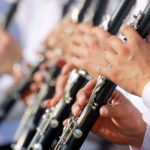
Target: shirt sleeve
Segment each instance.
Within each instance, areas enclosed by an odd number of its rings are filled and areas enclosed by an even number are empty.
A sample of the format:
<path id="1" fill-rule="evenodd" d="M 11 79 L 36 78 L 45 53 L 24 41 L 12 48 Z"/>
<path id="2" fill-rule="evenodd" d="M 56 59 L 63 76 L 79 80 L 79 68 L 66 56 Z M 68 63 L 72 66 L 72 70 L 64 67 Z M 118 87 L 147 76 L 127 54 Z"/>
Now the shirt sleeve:
<path id="1" fill-rule="evenodd" d="M 142 145 L 143 146 L 139 149 L 135 148 L 131 146 L 130 145 L 130 150 L 150 150 L 150 125 L 147 124 L 145 134 Z"/>
<path id="2" fill-rule="evenodd" d="M 142 98 L 143 102 L 146 107 L 146 108 L 150 110 L 150 81 L 149 81 L 144 88 L 143 92 L 142 93 Z"/>

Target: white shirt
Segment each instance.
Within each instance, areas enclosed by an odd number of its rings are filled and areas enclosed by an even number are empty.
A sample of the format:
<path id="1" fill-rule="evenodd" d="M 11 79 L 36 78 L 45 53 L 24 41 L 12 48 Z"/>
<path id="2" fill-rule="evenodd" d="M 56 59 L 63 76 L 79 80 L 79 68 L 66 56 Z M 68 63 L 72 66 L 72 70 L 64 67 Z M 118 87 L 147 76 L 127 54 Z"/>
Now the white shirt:
<path id="1" fill-rule="evenodd" d="M 143 142 L 142 146 L 140 150 L 148 150 L 150 149 L 150 116 L 149 118 L 150 114 L 150 81 L 149 81 L 144 88 L 143 92 L 142 93 L 142 99 L 145 106 L 147 108 L 144 114 L 143 113 L 143 118 L 147 124 L 145 134 L 143 141 Z M 131 147 L 131 150 L 138 150 L 140 149 L 138 149 Z"/>

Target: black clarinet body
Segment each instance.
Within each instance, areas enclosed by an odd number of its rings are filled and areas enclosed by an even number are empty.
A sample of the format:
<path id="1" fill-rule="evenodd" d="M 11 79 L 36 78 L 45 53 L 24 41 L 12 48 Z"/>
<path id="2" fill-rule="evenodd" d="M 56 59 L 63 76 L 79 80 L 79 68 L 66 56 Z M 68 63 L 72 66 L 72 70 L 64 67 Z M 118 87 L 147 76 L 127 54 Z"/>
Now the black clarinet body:
<path id="1" fill-rule="evenodd" d="M 99 109 L 96 109 L 106 104 L 108 100 L 115 88 L 115 85 L 113 83 L 106 81 L 105 86 L 102 87 L 100 92 L 96 93 L 96 97 L 95 97 L 93 105 L 87 109 L 84 110 L 79 118 L 81 119 L 76 123 L 79 124 L 70 139 L 68 143 L 63 148 L 66 150 L 76 150 L 80 149 L 81 145 L 83 144 L 85 140 L 88 135 L 89 132 L 93 126 L 93 122 L 94 124 L 99 116 Z"/>
<path id="2" fill-rule="evenodd" d="M 39 138 L 40 139 L 36 138 L 39 137 L 35 135 L 33 139 L 33 141 L 31 141 L 30 145 L 37 147 L 42 147 L 44 149 L 53 149 L 55 144 L 58 140 L 58 138 L 60 135 L 62 131 L 62 126 L 63 128 L 62 124 L 60 128 L 59 126 L 56 133 L 56 130 L 57 129 L 52 128 L 49 124 L 49 126 L 46 131 L 43 137 Z M 103 12 L 105 7 L 104 6 L 106 6 L 106 2 L 105 1 L 105 5 L 102 5 L 102 1 L 100 0 L 95 0 L 89 3 L 89 1 L 85 1 L 85 5 L 83 6 L 86 8 L 82 8 L 81 13 L 82 15 L 79 14 L 78 22 L 81 22 L 81 17 L 79 17 L 83 15 L 83 9 L 86 12 L 84 16 L 82 18 L 84 23 L 85 22 L 89 22 L 90 21 L 93 25 L 93 20 L 95 17 L 95 15 L 98 22 L 102 16 L 102 14 L 98 16 L 97 17 L 98 11 L 99 9 L 101 13 Z M 73 103 L 72 103 L 69 105 L 68 105 L 64 102 L 65 103 L 61 104 L 61 108 L 55 118 L 55 120 L 59 120 L 59 122 L 62 122 L 64 118 L 65 118 L 70 114 L 70 110 Z M 75 94 L 77 90 L 73 88 L 71 93 L 75 92 Z M 38 142 L 34 142 L 37 140 L 34 139 L 38 139 L 37 141 Z M 79 88 L 79 84 L 76 85 L 78 85 L 77 87 Z M 86 82 L 85 80 L 84 84 L 84 86 Z M 103 11 L 100 9 L 103 8 Z M 85 9 L 89 8 L 88 9 L 88 10 Z M 38 131 L 40 130 L 38 129 L 37 129 Z M 79 81 L 80 83 L 80 78 Z M 54 133 L 55 131 L 55 134 L 52 133 Z M 89 5 L 90 3 L 90 7 Z M 38 136 L 38 133 L 37 134 Z"/>
<path id="3" fill-rule="evenodd" d="M 134 27 L 140 35 L 144 38 L 146 38 L 150 30 L 150 1 L 147 5 L 147 6 L 143 12 L 139 12 L 139 14 L 138 13 L 137 18 L 134 19 L 138 19 L 138 16 L 139 15 L 139 18 L 141 14 L 141 19 L 140 19 L 138 25 L 137 23 L 136 27 Z"/>
<path id="4" fill-rule="evenodd" d="M 16 11 L 17 11 L 18 6 L 21 1 L 22 0 L 18 0 L 14 2 L 13 2 L 10 7 L 7 13 L 6 12 L 6 16 L 3 16 L 5 15 L 0 16 L 0 26 L 5 29 L 7 30 L 14 16 Z"/>
<path id="5" fill-rule="evenodd" d="M 76 150 L 80 149 L 81 146 L 85 140 L 92 127 L 96 121 L 99 115 L 99 108 L 103 105 L 107 104 L 108 101 L 114 90 L 116 86 L 114 83 L 108 80 L 104 77 L 103 76 L 99 76 L 97 83 L 83 111 L 78 118 L 72 117 L 67 125 L 64 129 L 59 141 L 55 147 L 54 150 Z M 129 11 L 132 7 L 134 5 L 135 1 L 133 2 L 132 0 L 127 3 L 126 0 L 123 0 L 120 4 L 118 8 L 110 19 L 110 23 L 109 21 L 107 29 L 110 33 L 114 34 L 117 33 L 117 32 L 121 25 L 124 19 L 129 12 Z M 119 21 L 116 19 L 120 19 Z"/>
<path id="6" fill-rule="evenodd" d="M 77 92 L 78 92 L 80 88 L 88 82 L 86 78 L 85 79 L 86 74 L 79 73 L 75 70 L 73 70 L 69 76 L 69 79 L 65 88 L 64 94 L 62 98 L 55 107 L 51 109 L 47 109 L 46 113 L 43 116 L 43 118 L 37 129 L 37 132 L 31 142 L 28 148 L 28 150 L 35 149 L 41 147 L 42 147 L 43 150 L 51 149 L 55 143 L 58 139 L 57 139 L 61 133 L 63 128 L 63 127 L 62 123 L 65 118 L 68 117 L 71 111 L 71 107 L 75 100 Z"/>
<path id="7" fill-rule="evenodd" d="M 62 125 L 63 120 L 69 116 L 71 111 L 71 107 L 75 101 L 77 92 L 89 81 L 84 78 L 85 77 L 79 76 L 78 80 L 77 81 L 73 86 L 69 92 L 70 92 L 70 96 L 68 97 L 72 98 L 72 101 L 71 102 L 67 101 L 67 97 L 65 97 L 65 101 L 64 99 L 62 106 L 61 104 L 61 109 L 59 109 L 59 111 L 56 115 L 56 116 L 53 121 L 58 120 L 59 122 L 59 124 L 57 128 L 55 128 L 50 125 L 47 130 L 42 142 L 41 142 L 43 146 L 43 150 L 52 150 L 54 146 L 58 140 L 60 135 L 61 135 L 63 128 L 63 123 Z"/>
<path id="8" fill-rule="evenodd" d="M 36 128 L 38 125 L 42 116 L 44 113 L 46 108 L 43 105 L 44 100 L 49 99 L 47 98 L 52 98 L 53 95 L 55 90 L 55 81 L 59 74 L 60 74 L 61 70 L 61 68 L 54 65 L 53 65 L 50 67 L 49 74 L 52 74 L 48 76 L 51 76 L 50 79 L 46 80 L 45 84 L 47 84 L 47 86 L 48 86 L 46 91 L 44 91 L 45 94 L 41 97 L 40 104 L 37 110 L 34 115 L 32 120 L 30 124 L 33 124 L 30 126 L 32 127 L 28 129 L 27 134 L 22 145 L 17 144 L 23 148 L 27 148 L 34 135 L 36 132 Z"/>
<path id="9" fill-rule="evenodd" d="M 37 67 L 32 68 L 29 73 L 25 75 L 23 79 L 19 81 L 19 82 L 15 87 L 11 87 L 7 94 L 8 95 L 6 95 L 4 100 L 2 100 L 2 102 L 0 106 L 0 122 L 3 121 L 9 112 L 16 102 L 17 100 L 21 98 L 21 96 L 24 92 L 29 86 L 33 81 L 33 78 L 32 77 L 34 73 L 38 70 L 39 66 L 35 66 Z"/>

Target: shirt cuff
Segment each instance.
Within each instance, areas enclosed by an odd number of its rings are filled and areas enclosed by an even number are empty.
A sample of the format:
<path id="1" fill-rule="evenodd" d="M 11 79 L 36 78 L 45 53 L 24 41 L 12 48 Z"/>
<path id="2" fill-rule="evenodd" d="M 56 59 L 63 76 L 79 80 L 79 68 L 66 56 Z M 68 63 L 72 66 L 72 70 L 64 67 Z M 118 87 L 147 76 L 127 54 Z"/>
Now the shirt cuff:
<path id="1" fill-rule="evenodd" d="M 144 105 L 150 110 L 150 81 L 149 81 L 144 88 L 144 89 L 142 93 L 142 97 Z"/>
<path id="2" fill-rule="evenodd" d="M 147 123 L 145 134 L 142 145 L 143 146 L 139 149 L 138 149 L 134 147 L 130 146 L 130 150 L 149 150 L 150 148 L 150 141 L 149 143 L 150 139 L 150 127 Z"/>

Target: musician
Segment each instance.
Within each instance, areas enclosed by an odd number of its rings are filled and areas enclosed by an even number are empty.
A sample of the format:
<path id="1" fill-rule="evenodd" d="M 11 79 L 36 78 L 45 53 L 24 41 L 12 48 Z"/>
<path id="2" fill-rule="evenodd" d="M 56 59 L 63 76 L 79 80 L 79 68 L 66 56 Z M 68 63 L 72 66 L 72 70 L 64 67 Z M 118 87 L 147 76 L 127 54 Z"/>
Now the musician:
<path id="1" fill-rule="evenodd" d="M 0 72 L 3 73 L 8 73 L 12 75 L 13 70 L 12 69 L 13 64 L 17 61 L 21 59 L 24 59 L 29 62 L 34 63 L 38 60 L 37 59 L 35 51 L 38 50 L 40 44 L 44 39 L 46 36 L 60 20 L 62 13 L 64 5 L 66 5 L 67 1 L 57 0 L 22 0 L 19 5 L 16 14 L 9 27 L 8 32 L 3 30 L 4 29 L 0 29 L 0 41 L 1 45 L 0 52 L 0 62 L 1 68 Z M 0 130 L 0 140 L 1 144 L 7 143 L 6 144 L 11 142 L 18 123 L 15 121 L 19 119 L 22 113 L 17 113 L 19 112 L 18 108 L 14 107 L 17 111 L 14 115 L 9 117 L 11 121 L 5 121 L 1 127 Z M 10 2 L 13 2 L 9 0 L 1 0 L 0 3 L 1 10 L 5 8 L 9 8 Z M 6 84 L 7 79 L 8 81 L 8 77 L 3 77 L 1 82 L 1 86 Z M 9 127 L 10 130 L 9 134 L 5 134 Z M 20 110 L 24 110 L 20 105 L 19 103 Z M 11 85 L 10 81 L 8 84 Z M 3 85 L 2 81 L 4 81 Z M 48 20 L 51 19 L 50 21 Z M 6 78 L 5 80 L 3 79 Z"/>
<path id="2" fill-rule="evenodd" d="M 149 88 L 149 83 L 148 83 L 150 75 L 149 74 L 149 43 L 145 42 L 132 27 L 127 26 L 121 27 L 121 32 L 127 39 L 128 43 L 124 44 L 116 37 L 111 35 L 107 32 L 100 28 L 95 28 L 93 29 L 87 25 L 82 25 L 85 27 L 80 27 L 86 34 L 83 35 L 81 40 L 81 36 L 82 35 L 76 35 L 73 42 L 77 44 L 73 46 L 71 51 L 77 56 L 70 60 L 75 65 L 85 69 L 94 76 L 97 77 L 98 74 L 102 74 L 121 86 L 123 88 L 131 93 L 139 96 L 143 95 L 143 99 L 147 107 L 149 106 L 149 100 L 148 96 Z M 81 100 L 88 95 L 85 92 L 79 99 L 78 105 L 82 105 L 83 101 Z M 147 124 L 147 127 L 143 146 L 145 146 L 145 141 L 148 137 L 149 131 L 149 127 Z M 148 114 L 146 114 L 147 119 L 143 116 L 145 121 L 149 124 Z M 75 107 L 73 111 L 80 110 L 80 109 Z M 78 38 L 80 36 L 80 40 L 79 42 Z M 78 55 L 76 51 L 75 53 L 75 48 L 77 52 L 78 50 Z M 82 46 L 80 44 L 82 40 Z M 107 112 L 109 110 L 104 110 Z M 93 32 L 88 32 L 91 31 Z M 82 48 L 82 53 L 81 51 Z"/>
<path id="3" fill-rule="evenodd" d="M 100 108 L 99 113 L 100 111 L 100 116 L 93 127 L 92 132 L 98 136 L 102 137 L 114 143 L 120 144 L 123 145 L 129 145 L 134 146 L 130 149 L 135 149 L 148 150 L 150 145 L 149 144 L 150 137 L 149 132 L 150 134 L 150 126 L 145 123 L 142 118 L 142 114 L 139 112 L 137 108 L 135 108 L 133 104 L 118 91 L 115 91 L 112 96 L 110 100 L 109 105 L 105 105 Z M 87 99 L 89 98 L 91 92 L 95 85 L 96 81 L 92 80 L 82 89 L 79 92 L 77 96 L 77 100 L 75 104 L 73 105 L 72 110 L 73 115 L 77 117 L 85 104 Z M 67 122 L 67 119 L 64 123 L 64 126 Z"/>

